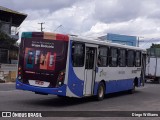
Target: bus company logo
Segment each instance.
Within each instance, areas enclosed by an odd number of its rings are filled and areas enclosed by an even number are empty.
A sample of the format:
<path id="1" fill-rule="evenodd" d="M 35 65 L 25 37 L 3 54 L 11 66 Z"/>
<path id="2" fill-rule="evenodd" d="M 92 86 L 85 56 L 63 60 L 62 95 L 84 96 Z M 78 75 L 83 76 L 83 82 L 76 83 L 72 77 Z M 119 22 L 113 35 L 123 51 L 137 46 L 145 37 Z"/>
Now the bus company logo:
<path id="1" fill-rule="evenodd" d="M 102 77 L 107 75 L 107 74 L 104 70 L 103 72 L 103 68 L 100 72 L 100 75 L 98 76 Z"/>
<path id="2" fill-rule="evenodd" d="M 11 117 L 11 112 L 2 112 L 2 117 Z"/>

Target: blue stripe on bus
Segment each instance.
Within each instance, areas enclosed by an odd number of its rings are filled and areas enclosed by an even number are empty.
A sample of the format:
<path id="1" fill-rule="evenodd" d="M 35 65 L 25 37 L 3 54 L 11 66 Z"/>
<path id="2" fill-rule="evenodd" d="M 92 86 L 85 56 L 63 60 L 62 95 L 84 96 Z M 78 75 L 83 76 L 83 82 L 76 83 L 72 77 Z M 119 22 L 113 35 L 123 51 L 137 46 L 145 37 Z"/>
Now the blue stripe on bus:
<path id="1" fill-rule="evenodd" d="M 118 92 L 121 91 L 128 90 L 133 88 L 133 80 L 135 79 L 128 79 L 124 80 L 119 80 L 115 81 L 117 80 L 111 81 L 107 81 L 106 84 L 106 93 Z"/>
<path id="2" fill-rule="evenodd" d="M 16 89 L 26 90 L 34 92 L 39 92 L 49 94 L 59 95 L 66 96 L 66 85 L 65 84 L 62 86 L 57 88 L 53 88 L 39 87 L 30 85 L 24 84 L 17 79 L 16 80 Z"/>
<path id="3" fill-rule="evenodd" d="M 77 96 L 82 97 L 83 95 L 83 91 L 84 81 L 79 79 L 76 75 L 73 69 L 72 63 L 72 59 L 71 54 L 70 54 L 69 58 L 70 56 L 69 61 L 69 66 L 68 81 L 68 87 L 72 93 L 76 95 Z M 70 50 L 71 52 L 70 53 L 72 53 L 72 46 L 71 48 L 72 44 L 72 40 L 70 43 Z"/>
<path id="4" fill-rule="evenodd" d="M 106 94 L 111 93 L 123 91 L 132 89 L 133 87 L 133 80 L 135 79 L 127 79 L 123 80 L 113 80 L 107 81 L 105 82 L 106 86 L 106 91 L 105 92 Z M 97 95 L 98 86 L 99 82 L 95 82 L 94 89 L 94 95 Z M 141 82 L 140 84 L 140 79 L 138 79 L 138 86 L 140 86 Z"/>

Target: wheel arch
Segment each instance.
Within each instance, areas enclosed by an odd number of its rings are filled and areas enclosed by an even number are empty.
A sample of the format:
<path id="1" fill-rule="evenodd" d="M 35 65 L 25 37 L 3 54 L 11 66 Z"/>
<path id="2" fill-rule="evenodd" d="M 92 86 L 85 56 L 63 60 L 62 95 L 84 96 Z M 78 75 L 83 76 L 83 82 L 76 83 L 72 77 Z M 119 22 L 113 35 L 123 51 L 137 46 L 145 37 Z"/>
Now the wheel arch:
<path id="1" fill-rule="evenodd" d="M 136 76 L 134 80 L 134 85 L 138 87 L 138 78 Z"/>

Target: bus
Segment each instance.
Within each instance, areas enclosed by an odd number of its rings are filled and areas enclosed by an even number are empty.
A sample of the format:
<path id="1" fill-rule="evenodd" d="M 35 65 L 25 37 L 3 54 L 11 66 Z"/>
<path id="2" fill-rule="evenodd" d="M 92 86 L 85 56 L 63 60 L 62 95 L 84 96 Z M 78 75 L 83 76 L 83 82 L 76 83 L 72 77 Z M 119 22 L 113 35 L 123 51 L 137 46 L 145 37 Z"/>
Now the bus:
<path id="1" fill-rule="evenodd" d="M 130 93 L 134 92 L 136 86 L 137 87 L 142 86 L 142 82 L 141 78 L 142 74 L 142 57 L 145 50 L 141 48 L 113 43 L 105 41 L 96 40 L 80 37 L 68 35 L 54 33 L 42 32 L 24 32 L 22 34 L 19 54 L 19 58 L 18 73 L 16 81 L 16 88 L 21 90 L 25 90 L 34 92 L 38 94 L 51 94 L 59 96 L 75 97 L 79 98 L 89 96 L 97 96 L 97 100 L 102 100 L 106 94 L 123 91 L 129 91 Z"/>

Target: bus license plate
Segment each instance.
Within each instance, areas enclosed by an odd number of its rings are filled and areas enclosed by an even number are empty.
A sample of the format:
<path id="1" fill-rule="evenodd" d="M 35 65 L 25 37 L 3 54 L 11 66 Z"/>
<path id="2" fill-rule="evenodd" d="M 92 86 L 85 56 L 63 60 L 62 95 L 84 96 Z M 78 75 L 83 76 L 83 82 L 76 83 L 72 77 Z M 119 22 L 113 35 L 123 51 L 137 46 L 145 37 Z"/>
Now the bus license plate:
<path id="1" fill-rule="evenodd" d="M 41 85 L 44 85 L 44 82 L 42 81 L 37 80 L 36 79 L 35 84 Z"/>

